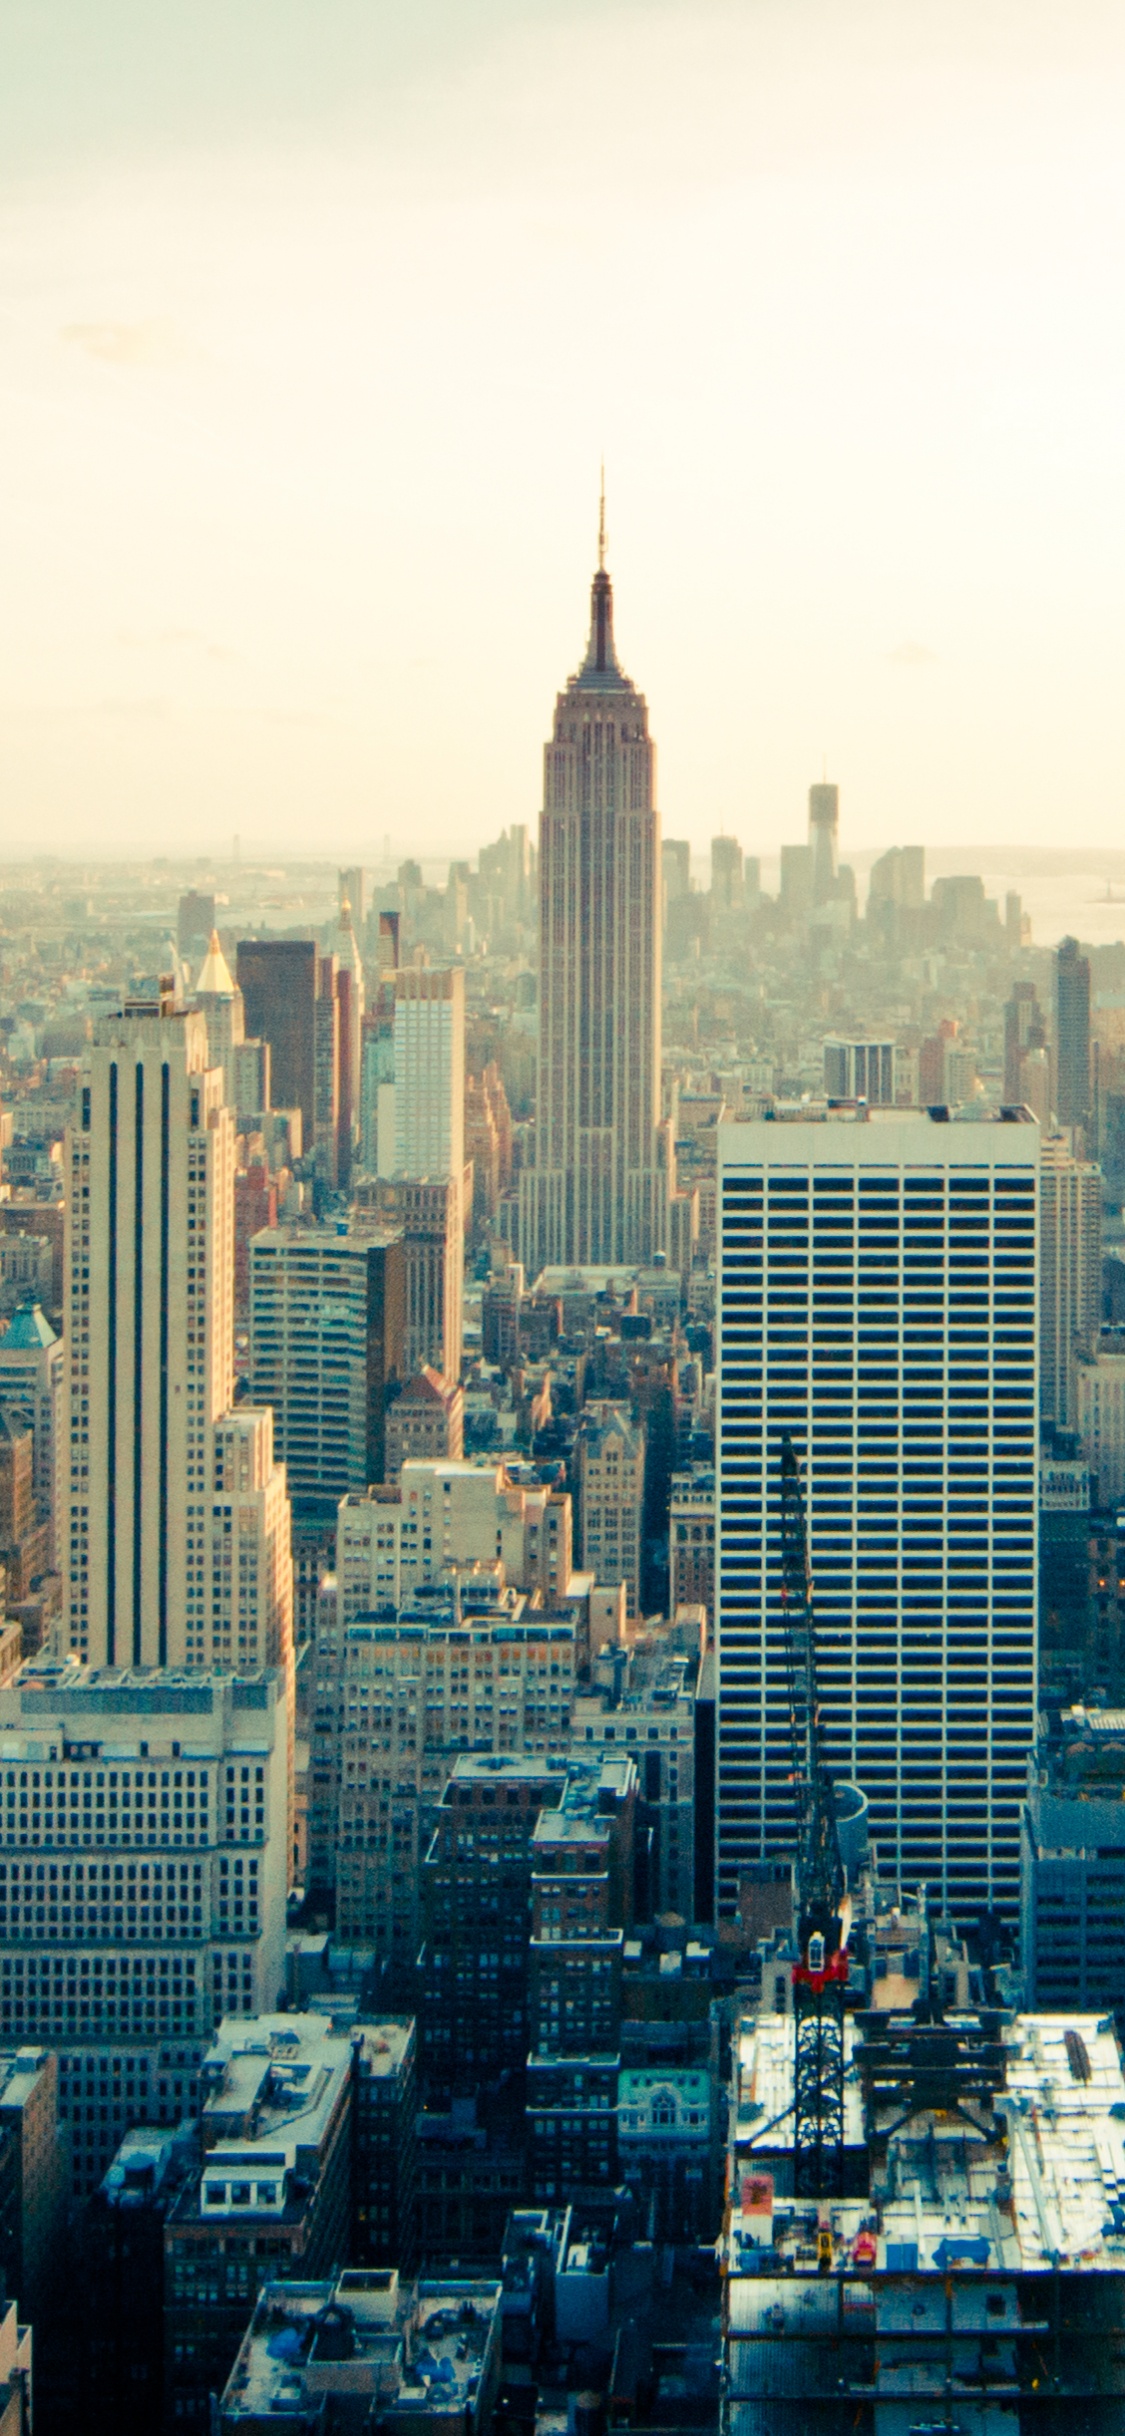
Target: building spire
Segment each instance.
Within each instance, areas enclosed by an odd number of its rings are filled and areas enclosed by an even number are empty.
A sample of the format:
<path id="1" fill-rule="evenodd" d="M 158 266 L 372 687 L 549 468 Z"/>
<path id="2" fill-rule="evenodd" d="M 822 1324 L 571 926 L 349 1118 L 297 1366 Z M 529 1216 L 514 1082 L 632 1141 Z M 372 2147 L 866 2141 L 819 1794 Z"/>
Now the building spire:
<path id="1" fill-rule="evenodd" d="M 598 540 L 598 562 L 592 586 L 590 635 L 585 660 L 575 682 L 588 686 L 623 685 L 628 683 L 617 659 L 613 634 L 613 609 L 611 580 L 606 567 L 605 460 L 601 464 Z"/>

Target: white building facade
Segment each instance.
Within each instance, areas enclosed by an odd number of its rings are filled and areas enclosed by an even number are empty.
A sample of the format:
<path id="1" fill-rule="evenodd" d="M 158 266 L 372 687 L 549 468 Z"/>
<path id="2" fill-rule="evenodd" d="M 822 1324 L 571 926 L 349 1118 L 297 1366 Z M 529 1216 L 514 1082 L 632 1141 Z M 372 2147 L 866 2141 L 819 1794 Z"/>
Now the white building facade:
<path id="1" fill-rule="evenodd" d="M 272 2010 L 284 1981 L 288 1857 L 289 1695 L 282 1672 L 258 1668 L 243 1675 L 98 1669 L 32 1662 L 0 1694 L 0 2022 L 6 2040 L 48 2044 L 59 2052 L 62 2113 L 70 2122 L 76 2193 L 94 2188 L 130 2122 L 177 2121 L 194 2112 L 194 2075 L 216 2024 L 227 2014 Z"/>
<path id="2" fill-rule="evenodd" d="M 64 1636 L 75 1656 L 97 1666 L 205 1666 L 215 1661 L 286 1664 L 292 1623 L 285 1472 L 273 1460 L 270 1416 L 233 1405 L 233 1294 L 234 1131 L 220 1067 L 210 1065 L 204 1016 L 175 1011 L 169 994 L 101 1020 L 80 1079 L 77 1120 L 68 1133 L 65 1220 L 65 1355 L 58 1545 L 65 1586 Z M 251 1531 L 246 1496 L 253 1493 L 272 1553 L 260 1576 L 262 1606 L 252 1619 L 245 1605 L 246 1573 L 234 1608 L 224 1603 L 233 1478 L 243 1483 L 239 1530 Z"/>
<path id="3" fill-rule="evenodd" d="M 739 1869 L 793 1844 L 791 1768 L 780 1574 L 779 1455 L 788 1431 L 804 1470 L 824 1724 L 830 1764 L 866 1791 L 883 1873 L 930 1889 L 931 1901 L 959 1918 L 1018 1902 L 1020 1802 L 1035 1713 L 1037 1506 L 1037 1213 L 1040 1132 L 1031 1120 L 959 1125 L 891 1113 L 862 1121 L 761 1123 L 720 1129 L 720 1228 L 717 1611 L 719 1664 L 718 1863 L 721 1907 L 736 1901 Z"/>

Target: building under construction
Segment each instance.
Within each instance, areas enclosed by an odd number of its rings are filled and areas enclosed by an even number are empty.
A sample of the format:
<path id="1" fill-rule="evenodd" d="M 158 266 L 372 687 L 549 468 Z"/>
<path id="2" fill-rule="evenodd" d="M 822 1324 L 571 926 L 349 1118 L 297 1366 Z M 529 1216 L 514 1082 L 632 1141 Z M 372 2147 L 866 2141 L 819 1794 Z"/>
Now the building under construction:
<path id="1" fill-rule="evenodd" d="M 1121 2436 L 1125 2428 L 1125 2074 L 1112 2020 L 1077 2014 L 1011 2014 L 978 2006 L 944 2011 L 922 1996 L 903 1950 L 875 1981 L 870 2008 L 845 2017 L 843 2196 L 812 2201 L 791 2196 L 796 2022 L 791 2013 L 760 2012 L 735 2028 L 728 2198 L 724 2232 L 724 2436 L 1010 2436 L 1038 2430 L 1045 2436 Z"/>

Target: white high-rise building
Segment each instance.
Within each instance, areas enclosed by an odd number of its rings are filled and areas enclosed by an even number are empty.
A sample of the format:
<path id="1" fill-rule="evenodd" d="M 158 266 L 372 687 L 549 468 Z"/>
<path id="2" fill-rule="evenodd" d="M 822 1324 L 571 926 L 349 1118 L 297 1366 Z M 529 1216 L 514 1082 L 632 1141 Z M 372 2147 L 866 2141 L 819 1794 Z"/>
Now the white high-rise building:
<path id="1" fill-rule="evenodd" d="M 272 2011 L 283 1983 L 289 1848 L 288 1803 L 290 1708 L 286 1677 L 274 1669 L 190 1673 L 97 1669 L 32 1661 L 0 1693 L 0 2019 L 6 2041 L 51 2046 L 60 2056 L 60 2113 L 68 2125 L 76 2196 L 94 2190 L 130 2123 L 174 2123 L 197 2112 L 197 2071 L 217 2024 L 226 2014 Z"/>
<path id="2" fill-rule="evenodd" d="M 245 1042 L 245 1017 L 242 993 L 232 976 L 216 929 L 212 929 L 207 954 L 199 973 L 194 996 L 195 1007 L 204 1017 L 207 1029 L 208 1064 L 221 1067 L 223 1076 L 223 1094 L 226 1105 L 236 1114 L 239 1105 L 236 1080 L 236 1052 Z"/>
<path id="3" fill-rule="evenodd" d="M 604 501 L 598 568 L 593 580 L 589 645 L 581 668 L 557 697 L 551 740 L 545 746 L 539 870 L 539 1030 L 535 1166 L 521 1177 L 519 1251 L 530 1276 L 546 1265 L 643 1262 L 666 1246 L 671 1175 L 660 1137 L 662 856 L 653 745 L 645 700 L 619 665 L 614 643 L 611 580 L 605 568 Z"/>
<path id="4" fill-rule="evenodd" d="M 439 1179 L 450 1176 L 460 1181 L 464 1172 L 465 1027 L 463 971 L 457 967 L 441 970 L 412 966 L 399 970 L 394 979 L 394 1080 L 395 1172 L 405 1177 Z"/>
<path id="5" fill-rule="evenodd" d="M 1035 1714 L 1037 1505 L 1037 1214 L 1040 1133 L 1033 1121 L 941 1123 L 923 1112 L 871 1112 L 866 1121 L 786 1121 L 719 1128 L 719 1404 L 717 1574 L 719 1698 L 717 1809 L 720 1904 L 732 1907 L 741 1869 L 793 1844 L 790 1741 L 780 1578 L 779 1461 L 783 1432 L 790 1433 L 805 1476 L 824 1723 L 830 1765 L 867 1793 L 882 1869 L 908 1886 L 925 1881 L 933 1905 L 967 1920 L 992 1903 L 1014 1910 L 1019 1892 L 1019 1816 Z"/>
<path id="6" fill-rule="evenodd" d="M 1070 1134 L 1049 1133 L 1042 1136 L 1040 1345 L 1041 1349 L 1041 1420 L 1072 1430 L 1076 1425 L 1076 1362 L 1098 1344 L 1102 1298 L 1102 1222 L 1101 1169 L 1096 1163 L 1075 1157 Z"/>
<path id="7" fill-rule="evenodd" d="M 98 1665 L 183 1663 L 204 1630 L 212 1427 L 233 1399 L 233 1118 L 224 1105 L 221 1069 L 209 1067 L 203 1015 L 175 1013 L 164 999 L 128 1003 L 123 1014 L 101 1020 L 82 1072 L 77 1123 L 70 1132 L 65 1234 L 68 1363 L 67 1510 L 64 1546 L 69 1644 L 79 1655 Z"/>
<path id="8" fill-rule="evenodd" d="M 76 1122 L 68 1135 L 65 1247 L 67 1330 L 60 1548 L 66 1583 L 65 1639 L 76 1655 L 95 1665 L 203 1666 L 220 1657 L 282 1663 L 291 1632 L 287 1498 L 266 1415 L 230 1411 L 233 1403 L 233 1115 L 224 1103 L 222 1070 L 209 1064 L 204 1015 L 176 1011 L 166 996 L 127 1003 L 123 1013 L 101 1020 L 83 1067 Z M 236 1475 L 261 1503 L 260 1531 L 275 1550 L 258 1576 L 261 1605 L 251 1623 L 242 1574 L 234 1607 L 227 1605 L 223 1553 L 231 1528 L 230 1483 Z"/>

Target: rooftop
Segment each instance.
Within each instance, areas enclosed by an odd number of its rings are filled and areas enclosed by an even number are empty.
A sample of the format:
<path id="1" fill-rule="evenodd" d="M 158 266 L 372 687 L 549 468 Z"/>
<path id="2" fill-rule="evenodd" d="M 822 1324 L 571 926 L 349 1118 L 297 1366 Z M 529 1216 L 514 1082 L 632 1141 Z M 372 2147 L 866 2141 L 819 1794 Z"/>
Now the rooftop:
<path id="1" fill-rule="evenodd" d="M 600 1842 L 608 1843 L 614 1816 L 636 1785 L 636 1763 L 626 1754 L 609 1757 L 600 1752 L 587 1757 L 584 1753 L 568 1754 L 566 1784 L 559 1805 L 541 1814 L 533 1833 L 533 1848 L 552 1848 L 564 1843 Z"/>
<path id="2" fill-rule="evenodd" d="M 17 1306 L 6 1328 L 0 1336 L 0 1351 L 40 1351 L 57 1341 L 56 1333 L 46 1318 L 38 1302 L 30 1301 Z"/>
<path id="3" fill-rule="evenodd" d="M 275 2283 L 263 2289 L 223 2397 L 221 2418 L 229 2430 L 248 2420 L 316 2419 L 334 2395 L 367 2408 L 369 2426 L 379 2427 L 386 2415 L 397 2428 L 405 2417 L 442 2419 L 467 2431 L 475 2423 L 476 2409 L 497 2345 L 502 2288 L 499 2281 L 454 2278 L 420 2281 L 412 2293 L 401 2290 L 397 2270 L 348 2270 L 334 2283 Z"/>
<path id="4" fill-rule="evenodd" d="M 871 2126 L 871 2182 L 863 2197 L 809 2205 L 776 2194 L 766 2155 L 787 2149 L 790 2137 L 794 2023 L 780 2014 L 742 2022 L 735 2037 L 738 2085 L 729 2261 L 732 2273 L 819 2272 L 817 2216 L 830 2232 L 832 2273 L 944 2275 L 950 2268 L 1023 2274 L 1069 2266 L 1125 2274 L 1125 2074 L 1112 2020 L 1079 2014 L 993 2015 L 951 2014 L 924 2035 L 948 2034 L 948 2055 L 962 2071 L 974 2042 L 996 2064 L 963 2081 L 953 2103 L 944 2103 L 940 2069 L 928 2077 L 923 2064 L 913 2086 L 890 2073 Z M 867 2032 L 849 2016 L 846 2020 L 845 2140 L 852 2150 L 865 2145 L 862 2082 Z M 918 2058 L 918 2023 L 903 2015 L 900 2053 Z"/>
<path id="5" fill-rule="evenodd" d="M 204 2167 L 201 2184 L 186 2193 L 176 2215 L 207 2218 L 251 2214 L 286 2221 L 298 2219 L 308 2205 L 308 2190 L 319 2170 L 322 2149 L 351 2073 L 351 2042 L 320 2013 L 269 2014 L 252 2020 L 224 2019 L 202 2067 Z"/>

